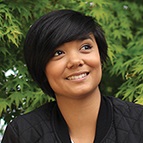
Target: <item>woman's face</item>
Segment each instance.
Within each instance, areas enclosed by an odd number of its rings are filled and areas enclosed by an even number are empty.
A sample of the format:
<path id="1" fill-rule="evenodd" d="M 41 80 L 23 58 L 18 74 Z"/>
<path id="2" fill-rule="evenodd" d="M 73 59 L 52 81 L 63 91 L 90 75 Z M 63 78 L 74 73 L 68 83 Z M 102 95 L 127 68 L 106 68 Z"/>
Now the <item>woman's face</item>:
<path id="1" fill-rule="evenodd" d="M 48 63 L 47 63 L 45 71 L 46 76 L 51 87 L 55 93 L 56 97 L 61 96 L 71 98 L 81 98 L 88 95 L 96 93 L 96 91 L 100 82 L 102 73 L 101 70 L 101 64 L 100 57 L 97 44 L 95 40 L 93 35 L 89 35 L 89 38 L 88 38 L 84 40 L 77 40 L 65 43 L 57 48 L 55 51 L 54 55 Z"/>

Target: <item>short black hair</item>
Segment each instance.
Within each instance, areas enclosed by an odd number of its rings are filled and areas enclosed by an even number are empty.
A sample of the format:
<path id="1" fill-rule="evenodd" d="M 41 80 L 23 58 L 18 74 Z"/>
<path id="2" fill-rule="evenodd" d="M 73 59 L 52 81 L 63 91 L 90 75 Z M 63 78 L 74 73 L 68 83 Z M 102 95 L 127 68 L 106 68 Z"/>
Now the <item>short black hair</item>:
<path id="1" fill-rule="evenodd" d="M 107 57 L 107 45 L 106 40 L 104 36 L 104 33 L 100 25 L 96 22 L 94 18 L 85 15 L 79 12 L 71 10 L 56 10 L 58 11 L 53 11 L 43 16 L 34 23 L 30 28 L 28 32 L 25 40 L 24 49 L 24 53 L 25 59 L 29 72 L 34 80 L 35 81 L 36 81 L 43 91 L 50 96 L 55 97 L 54 92 L 51 88 L 48 82 L 46 77 L 45 72 L 46 65 L 48 62 L 52 57 L 56 48 L 61 45 L 67 42 L 69 42 L 75 40 L 81 39 L 84 37 L 89 36 L 89 34 L 93 34 L 98 46 L 98 48 L 101 60 L 102 63 L 106 62 Z"/>

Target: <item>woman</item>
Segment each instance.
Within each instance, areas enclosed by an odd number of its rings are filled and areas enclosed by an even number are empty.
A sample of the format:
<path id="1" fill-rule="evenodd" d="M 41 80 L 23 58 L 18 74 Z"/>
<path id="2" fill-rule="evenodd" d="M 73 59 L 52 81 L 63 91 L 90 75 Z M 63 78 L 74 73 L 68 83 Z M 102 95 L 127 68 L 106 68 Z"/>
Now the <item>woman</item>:
<path id="1" fill-rule="evenodd" d="M 107 58 L 107 44 L 102 29 L 93 18 L 71 10 L 59 10 L 48 13 L 35 22 L 30 28 L 25 41 L 24 52 L 28 69 L 32 77 L 39 85 L 45 93 L 55 98 L 55 101 L 48 103 L 33 111 L 25 115 L 20 116 L 11 123 L 8 126 L 4 135 L 2 143 L 94 143 L 139 143 L 143 142 L 143 107 L 141 106 L 119 100 L 112 97 L 103 97 L 100 91 L 99 86 L 102 75 L 102 66 Z"/>

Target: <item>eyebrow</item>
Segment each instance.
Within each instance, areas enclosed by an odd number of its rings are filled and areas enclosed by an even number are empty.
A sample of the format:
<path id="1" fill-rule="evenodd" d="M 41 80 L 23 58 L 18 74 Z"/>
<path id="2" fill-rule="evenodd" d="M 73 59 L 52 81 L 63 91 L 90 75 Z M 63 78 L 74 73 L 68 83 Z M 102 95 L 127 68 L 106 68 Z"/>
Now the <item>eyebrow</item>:
<path id="1" fill-rule="evenodd" d="M 81 41 L 90 39 L 91 40 L 93 41 L 93 37 L 92 39 L 90 35 L 83 35 L 85 36 L 81 36 L 77 38 L 77 40 L 81 40 Z"/>

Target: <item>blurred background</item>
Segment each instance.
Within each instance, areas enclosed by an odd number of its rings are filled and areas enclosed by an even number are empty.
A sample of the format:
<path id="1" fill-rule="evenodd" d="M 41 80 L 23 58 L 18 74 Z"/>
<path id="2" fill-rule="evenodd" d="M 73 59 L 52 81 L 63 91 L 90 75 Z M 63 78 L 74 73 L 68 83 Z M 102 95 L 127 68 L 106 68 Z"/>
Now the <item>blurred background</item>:
<path id="1" fill-rule="evenodd" d="M 67 3 L 67 0 L 36 0 L 32 1 L 28 0 L 0 0 L 0 140 L 1 140 L 6 124 L 13 120 L 17 116 L 28 112 L 36 108 L 52 99 L 47 95 L 46 96 L 33 81 L 29 75 L 24 61 L 23 54 L 23 45 L 26 33 L 35 20 L 41 16 L 53 10 L 62 9 L 71 9 L 82 12 L 95 18 L 100 24 L 103 27 L 108 44 L 109 49 L 108 50 L 109 58 L 106 65 L 103 66 L 103 77 L 100 86 L 103 95 L 108 96 L 113 96 L 132 102 L 143 104 L 143 1 L 141 0 L 79 0 L 69 0 Z"/>

